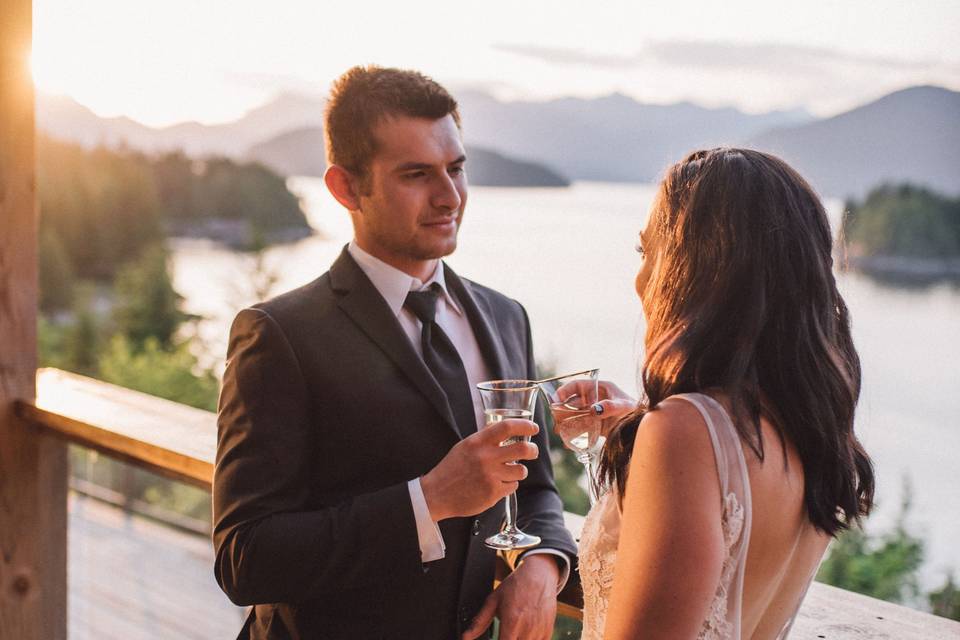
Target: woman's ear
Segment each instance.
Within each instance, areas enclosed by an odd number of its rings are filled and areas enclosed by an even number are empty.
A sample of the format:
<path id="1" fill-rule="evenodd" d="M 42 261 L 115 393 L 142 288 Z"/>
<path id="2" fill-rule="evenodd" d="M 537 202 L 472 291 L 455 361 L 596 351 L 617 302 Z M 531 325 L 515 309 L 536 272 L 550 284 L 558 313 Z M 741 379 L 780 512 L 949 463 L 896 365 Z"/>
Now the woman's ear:
<path id="1" fill-rule="evenodd" d="M 343 206 L 350 211 L 355 211 L 360 209 L 360 195 L 358 191 L 359 182 L 354 175 L 342 167 L 334 164 L 329 166 L 324 175 L 324 179 L 326 186 L 335 199 Z"/>

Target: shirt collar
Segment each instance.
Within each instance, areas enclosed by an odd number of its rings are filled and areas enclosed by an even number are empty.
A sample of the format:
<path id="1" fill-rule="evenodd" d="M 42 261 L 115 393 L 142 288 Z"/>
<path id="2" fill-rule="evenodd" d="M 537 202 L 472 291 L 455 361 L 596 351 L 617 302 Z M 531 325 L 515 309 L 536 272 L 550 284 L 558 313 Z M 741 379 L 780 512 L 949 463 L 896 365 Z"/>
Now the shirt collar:
<path id="1" fill-rule="evenodd" d="M 407 294 L 412 291 L 419 291 L 427 289 L 434 283 L 439 284 L 443 293 L 442 297 L 457 314 L 463 314 L 460 306 L 447 288 L 441 261 L 437 260 L 437 267 L 432 276 L 424 282 L 407 274 L 375 257 L 362 249 L 352 239 L 347 248 L 348 252 L 384 299 L 393 314 L 398 316 L 403 307 Z"/>

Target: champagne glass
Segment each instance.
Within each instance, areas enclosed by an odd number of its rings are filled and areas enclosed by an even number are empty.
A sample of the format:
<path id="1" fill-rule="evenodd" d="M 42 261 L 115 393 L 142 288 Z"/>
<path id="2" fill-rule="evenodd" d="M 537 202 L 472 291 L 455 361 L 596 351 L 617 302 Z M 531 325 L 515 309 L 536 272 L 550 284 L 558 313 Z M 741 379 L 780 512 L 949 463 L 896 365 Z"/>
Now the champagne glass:
<path id="1" fill-rule="evenodd" d="M 592 407 L 598 400 L 598 368 L 537 381 L 541 390 L 547 398 L 556 431 L 566 446 L 574 452 L 577 460 L 585 466 L 588 480 L 588 492 L 591 505 L 598 499 L 596 483 L 596 467 L 605 439 L 600 433 L 599 419 L 594 413 Z"/>
<path id="2" fill-rule="evenodd" d="M 517 418 L 532 420 L 538 393 L 537 382 L 528 380 L 494 380 L 477 384 L 486 417 L 486 427 L 506 419 Z M 515 492 L 506 497 L 506 516 L 500 532 L 485 540 L 486 546 L 500 550 L 523 549 L 538 545 L 542 541 L 539 537 L 522 532 L 516 525 L 517 500 Z M 530 437 L 516 436 L 499 443 L 504 446 L 520 441 L 530 441 Z"/>

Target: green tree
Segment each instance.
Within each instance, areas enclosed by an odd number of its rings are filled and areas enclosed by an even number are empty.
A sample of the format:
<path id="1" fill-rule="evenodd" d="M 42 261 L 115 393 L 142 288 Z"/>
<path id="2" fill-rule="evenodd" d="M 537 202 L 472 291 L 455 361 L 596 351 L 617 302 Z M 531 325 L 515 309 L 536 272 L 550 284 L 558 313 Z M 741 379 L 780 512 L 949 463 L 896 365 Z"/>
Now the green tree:
<path id="1" fill-rule="evenodd" d="M 89 376 L 97 376 L 97 356 L 101 342 L 102 324 L 99 320 L 94 308 L 95 304 L 96 290 L 92 284 L 87 283 L 78 289 L 71 322 L 66 325 L 62 344 L 63 354 L 62 366 L 71 371 Z"/>
<path id="2" fill-rule="evenodd" d="M 943 587 L 929 594 L 928 597 L 932 612 L 937 615 L 949 618 L 956 620 L 960 620 L 960 589 L 954 582 L 952 572 L 948 577 Z"/>
<path id="3" fill-rule="evenodd" d="M 564 510 L 584 516 L 590 508 L 589 497 L 580 485 L 580 481 L 584 474 L 584 467 L 569 450 L 565 448 L 560 438 L 553 432 L 552 423 L 548 426 L 555 483 L 563 503 Z"/>
<path id="4" fill-rule="evenodd" d="M 267 253 L 268 245 L 264 232 L 255 225 L 251 225 L 251 243 L 244 255 L 247 287 L 252 295 L 252 300 L 256 302 L 266 300 L 271 296 L 280 280 L 280 273 L 277 268 L 269 266 L 267 262 Z"/>
<path id="5" fill-rule="evenodd" d="M 38 347 L 38 362 L 40 367 L 51 367 L 67 369 L 64 355 L 65 329 L 62 324 L 55 323 L 42 314 L 38 318 L 38 331 L 37 335 Z"/>
<path id="6" fill-rule="evenodd" d="M 161 207 L 149 161 L 145 156 L 129 152 L 100 149 L 89 151 L 79 146 L 41 137 L 38 141 L 38 183 L 41 235 L 55 229 L 78 276 L 103 281 L 112 278 L 117 268 L 135 257 L 148 245 L 162 240 Z"/>
<path id="7" fill-rule="evenodd" d="M 41 238 L 54 231 L 77 277 L 109 282 L 121 266 L 134 260 L 149 246 L 163 241 L 171 229 L 186 233 L 194 232 L 210 219 L 225 219 L 238 222 L 242 233 L 247 224 L 268 233 L 293 228 L 309 230 L 305 215 L 296 196 L 289 191 L 283 178 L 259 164 L 238 164 L 226 158 L 192 159 L 181 153 L 152 157 L 125 149 L 88 149 L 41 136 L 37 145 Z M 59 264 L 49 266 L 55 273 Z"/>
<path id="8" fill-rule="evenodd" d="M 135 348 L 140 349 L 149 338 L 154 338 L 163 350 L 173 347 L 175 334 L 181 323 L 190 317 L 179 309 L 182 298 L 173 287 L 169 267 L 167 250 L 161 245 L 152 245 L 138 259 L 122 268 L 117 275 L 114 286 L 113 320 L 119 333 L 127 337 Z"/>
<path id="9" fill-rule="evenodd" d="M 69 255 L 59 235 L 54 229 L 46 228 L 39 236 L 39 306 L 42 311 L 55 311 L 68 309 L 72 306 L 75 281 L 75 272 Z"/>
<path id="10" fill-rule="evenodd" d="M 197 218 L 209 213 L 202 210 L 198 199 L 205 163 L 201 161 L 195 161 L 178 151 L 158 157 L 153 164 L 153 172 L 164 213 L 165 218 L 172 219 Z"/>
<path id="11" fill-rule="evenodd" d="M 859 528 L 851 528 L 839 536 L 831 545 L 828 557 L 820 567 L 816 579 L 821 582 L 884 600 L 903 603 L 915 600 L 919 593 L 917 573 L 924 557 L 924 542 L 907 531 L 906 522 L 911 506 L 911 492 L 907 482 L 900 513 L 892 530 L 876 536 L 869 535 Z"/>
<path id="12" fill-rule="evenodd" d="M 938 258 L 960 256 L 960 199 L 951 199 L 921 187 L 905 184 L 901 185 L 883 185 L 871 191 L 862 203 L 847 201 L 843 226 L 844 236 L 854 252 L 864 255 L 881 255 Z"/>
<path id="13" fill-rule="evenodd" d="M 211 371 L 202 369 L 191 352 L 189 342 L 183 342 L 168 350 L 163 348 L 159 340 L 153 336 L 148 336 L 142 345 L 136 345 L 124 335 L 118 334 L 113 337 L 98 359 L 99 378 L 105 381 L 208 411 L 215 411 L 218 397 L 218 381 Z"/>
<path id="14" fill-rule="evenodd" d="M 267 232 L 286 227 L 307 227 L 306 220 L 297 197 L 288 190 L 284 179 L 260 164 L 237 164 L 227 158 L 213 158 L 206 161 L 199 179 L 197 210 L 209 215 L 230 219 L 246 220 L 257 229 Z"/>

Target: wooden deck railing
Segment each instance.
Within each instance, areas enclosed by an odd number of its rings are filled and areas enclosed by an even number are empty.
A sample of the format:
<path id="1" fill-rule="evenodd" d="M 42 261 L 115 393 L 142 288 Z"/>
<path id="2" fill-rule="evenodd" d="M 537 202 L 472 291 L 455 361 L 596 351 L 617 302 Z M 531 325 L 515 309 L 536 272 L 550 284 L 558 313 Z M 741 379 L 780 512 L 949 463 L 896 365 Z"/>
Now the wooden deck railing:
<path id="1" fill-rule="evenodd" d="M 180 481 L 209 489 L 211 485 L 216 441 L 215 414 L 55 369 L 42 369 L 37 373 L 37 396 L 34 402 L 16 402 L 16 411 L 19 417 L 47 432 Z M 960 623 L 815 582 L 809 593 L 792 634 L 796 638 L 852 639 L 857 638 L 895 638 L 905 640 L 960 638 Z M 560 614 L 580 618 L 580 593 L 569 590 L 561 595 Z M 577 538 L 583 518 L 566 513 L 568 526 Z"/>

